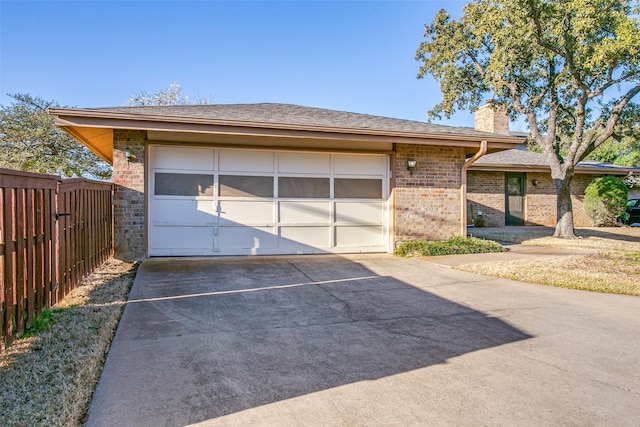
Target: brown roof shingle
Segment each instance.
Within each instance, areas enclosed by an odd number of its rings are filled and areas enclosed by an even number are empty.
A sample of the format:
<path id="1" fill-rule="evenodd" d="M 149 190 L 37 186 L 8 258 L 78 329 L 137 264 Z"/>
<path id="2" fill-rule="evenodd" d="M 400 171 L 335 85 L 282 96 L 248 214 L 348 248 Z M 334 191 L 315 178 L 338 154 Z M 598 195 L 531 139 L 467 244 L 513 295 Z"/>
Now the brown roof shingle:
<path id="1" fill-rule="evenodd" d="M 496 136 L 495 134 L 478 131 L 472 128 L 450 126 L 364 114 L 286 104 L 272 103 L 261 103 L 257 104 L 222 104 L 200 105 L 170 106 L 148 106 L 93 108 L 85 110 L 103 112 L 122 113 L 130 115 L 178 117 L 183 118 L 215 119 L 245 122 L 258 122 L 276 124 L 288 124 L 321 126 L 350 129 L 366 129 L 386 131 L 417 132 L 458 135 L 479 136 Z"/>
<path id="2" fill-rule="evenodd" d="M 543 153 L 539 153 L 518 149 L 512 149 L 485 155 L 479 159 L 471 166 L 470 170 L 502 170 L 508 168 L 513 170 L 518 169 L 525 171 L 532 168 L 539 169 L 550 169 L 549 164 Z M 635 174 L 640 173 L 640 168 L 622 166 L 609 163 L 585 160 L 578 163 L 575 170 L 582 173 L 601 173 L 606 174 L 625 175 L 632 171 Z"/>

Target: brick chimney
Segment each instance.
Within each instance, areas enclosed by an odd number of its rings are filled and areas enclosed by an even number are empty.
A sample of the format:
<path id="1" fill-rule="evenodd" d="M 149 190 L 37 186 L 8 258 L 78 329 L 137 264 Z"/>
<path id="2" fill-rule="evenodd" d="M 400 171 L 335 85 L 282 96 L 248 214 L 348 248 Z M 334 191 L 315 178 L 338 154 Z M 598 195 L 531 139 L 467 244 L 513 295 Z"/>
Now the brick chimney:
<path id="1" fill-rule="evenodd" d="M 475 130 L 500 134 L 505 135 L 509 135 L 509 120 L 506 109 L 502 108 L 495 108 L 490 104 L 486 104 L 475 111 Z"/>

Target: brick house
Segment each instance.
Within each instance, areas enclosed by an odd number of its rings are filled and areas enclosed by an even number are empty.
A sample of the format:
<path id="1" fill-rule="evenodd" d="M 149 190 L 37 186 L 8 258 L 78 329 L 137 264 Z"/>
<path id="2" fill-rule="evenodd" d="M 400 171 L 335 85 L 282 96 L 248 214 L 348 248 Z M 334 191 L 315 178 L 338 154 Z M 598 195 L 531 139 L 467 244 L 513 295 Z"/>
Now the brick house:
<path id="1" fill-rule="evenodd" d="M 467 216 L 469 226 L 481 222 L 484 226 L 495 227 L 514 225 L 532 225 L 555 226 L 557 212 L 555 187 L 550 174 L 550 168 L 543 154 L 526 151 L 526 146 L 521 146 L 516 149 L 487 154 L 476 161 L 468 170 L 467 205 Z M 631 173 L 640 174 L 640 168 L 626 167 L 605 163 L 584 160 L 577 165 L 571 185 L 572 202 L 575 226 L 582 227 L 594 226 L 584 209 L 584 191 L 594 178 L 609 175 L 623 178 Z M 476 127 L 500 134 L 524 137 L 526 135 L 509 132 L 508 120 L 505 113 L 497 113 L 495 118 L 491 118 L 490 107 L 480 108 L 488 118 L 476 114 Z"/>
<path id="2" fill-rule="evenodd" d="M 550 169 L 542 154 L 519 149 L 515 149 L 487 155 L 478 160 L 468 171 L 467 205 L 469 224 L 473 224 L 477 219 L 480 211 L 485 226 L 532 225 L 555 226 L 557 209 L 555 187 L 550 174 Z M 575 227 L 589 227 L 594 225 L 584 209 L 584 191 L 594 178 L 609 175 L 625 178 L 631 172 L 640 173 L 640 169 L 584 160 L 577 165 L 571 184 L 572 201 Z"/>
<path id="3" fill-rule="evenodd" d="M 397 242 L 412 238 L 441 239 L 466 233 L 466 169 L 482 155 L 515 148 L 522 139 L 486 131 L 284 104 L 224 105 L 98 108 L 94 109 L 51 108 L 50 112 L 59 126 L 113 166 L 115 247 L 117 256 L 127 259 L 162 256 L 378 252 L 392 251 Z"/>

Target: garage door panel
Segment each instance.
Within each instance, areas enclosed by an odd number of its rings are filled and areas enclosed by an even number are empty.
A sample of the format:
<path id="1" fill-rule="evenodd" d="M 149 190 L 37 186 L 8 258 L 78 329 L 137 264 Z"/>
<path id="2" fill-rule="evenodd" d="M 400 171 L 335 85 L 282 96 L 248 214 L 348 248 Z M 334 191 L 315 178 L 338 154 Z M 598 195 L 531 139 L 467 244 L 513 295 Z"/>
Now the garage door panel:
<path id="1" fill-rule="evenodd" d="M 353 155 L 334 155 L 334 173 L 342 175 L 367 175 L 380 176 L 384 174 L 385 168 L 385 158 L 381 156 Z"/>
<path id="2" fill-rule="evenodd" d="M 220 150 L 219 155 L 219 170 L 223 172 L 253 172 L 272 173 L 274 170 L 274 152 L 265 151 L 233 150 Z"/>
<path id="3" fill-rule="evenodd" d="M 356 224 L 369 223 L 382 223 L 384 219 L 384 202 L 335 202 L 335 213 L 336 223 Z"/>
<path id="4" fill-rule="evenodd" d="M 155 223 L 172 224 L 186 224 L 191 223 L 205 225 L 213 225 L 214 215 L 213 200 L 159 199 L 154 200 L 153 218 Z"/>
<path id="5" fill-rule="evenodd" d="M 211 250 L 213 243 L 213 233 L 211 228 L 207 227 L 168 226 L 155 226 L 153 229 L 153 240 L 152 244 L 155 249 L 184 249 Z"/>
<path id="6" fill-rule="evenodd" d="M 307 202 L 281 201 L 279 203 L 280 223 L 285 224 L 318 223 L 329 223 L 331 220 L 331 206 L 330 202 Z"/>
<path id="7" fill-rule="evenodd" d="M 154 190 L 154 195 L 175 196 L 214 196 L 214 176 L 211 174 L 196 174 L 174 173 L 160 173 L 156 172 L 154 177 L 155 181 Z"/>
<path id="8" fill-rule="evenodd" d="M 272 249 L 276 247 L 277 238 L 273 233 L 273 227 L 255 227 L 232 226 L 228 227 L 218 227 L 219 239 L 218 243 L 220 250 L 231 250 L 235 249 L 244 250 L 253 250 L 257 253 L 261 249 Z"/>
<path id="9" fill-rule="evenodd" d="M 329 174 L 331 170 L 331 156 L 328 154 L 304 153 L 281 152 L 278 156 L 278 170 L 280 173 L 303 174 Z"/>
<path id="10" fill-rule="evenodd" d="M 383 235 L 383 230 L 382 226 L 336 226 L 335 230 L 336 238 L 336 246 L 341 247 L 377 246 L 384 246 Z"/>
<path id="11" fill-rule="evenodd" d="M 278 196 L 282 198 L 330 198 L 330 178 L 308 177 L 279 177 L 278 182 Z"/>
<path id="12" fill-rule="evenodd" d="M 220 225 L 231 224 L 258 225 L 260 224 L 265 225 L 274 223 L 274 201 L 223 201 L 220 201 Z"/>
<path id="13" fill-rule="evenodd" d="M 316 248 L 328 248 L 331 244 L 331 227 L 310 227 L 308 226 L 292 227 L 285 226 L 280 228 L 280 237 L 278 247 L 292 249 L 303 249 L 303 247 Z"/>
<path id="14" fill-rule="evenodd" d="M 156 147 L 154 151 L 155 152 L 154 161 L 154 168 L 159 169 L 186 170 L 212 170 L 214 166 L 214 157 L 215 153 L 212 149 L 200 148 L 168 147 Z"/>
<path id="15" fill-rule="evenodd" d="M 335 198 L 346 198 L 353 199 L 357 198 L 366 199 L 382 199 L 383 191 L 382 179 L 369 178 L 365 179 L 341 178 L 334 178 L 334 194 Z"/>
<path id="16" fill-rule="evenodd" d="M 222 197 L 258 197 L 269 198 L 273 197 L 274 187 L 274 178 L 270 176 L 258 176 L 236 175 L 219 175 L 219 195 Z"/>

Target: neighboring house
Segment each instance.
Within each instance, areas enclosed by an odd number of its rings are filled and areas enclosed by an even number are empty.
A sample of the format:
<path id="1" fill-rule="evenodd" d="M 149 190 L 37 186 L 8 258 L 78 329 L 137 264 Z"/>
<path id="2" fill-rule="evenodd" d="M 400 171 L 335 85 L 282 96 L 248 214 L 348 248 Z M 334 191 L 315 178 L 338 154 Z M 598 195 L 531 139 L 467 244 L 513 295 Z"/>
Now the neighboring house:
<path id="1" fill-rule="evenodd" d="M 98 108 L 94 109 L 51 108 L 49 113 L 57 118 L 55 123 L 113 166 L 114 196 L 114 232 L 116 255 L 126 259 L 160 256 L 381 252 L 392 251 L 397 242 L 413 238 L 442 239 L 466 233 L 466 168 L 481 154 L 516 148 L 520 139 L 490 132 L 330 110 L 279 104 L 226 105 Z M 410 160 L 415 161 L 414 170 L 409 170 Z"/>
<path id="2" fill-rule="evenodd" d="M 543 154 L 531 152 L 521 149 L 514 149 L 491 154 L 482 157 L 469 168 L 468 177 L 467 207 L 469 224 L 482 224 L 486 226 L 532 225 L 555 226 L 556 222 L 557 210 L 555 186 L 550 173 L 550 168 Z M 594 226 L 584 209 L 584 191 L 594 178 L 609 175 L 617 176 L 623 179 L 631 173 L 640 174 L 640 168 L 624 167 L 611 164 L 584 160 L 577 165 L 571 185 L 572 202 L 575 226 Z"/>

